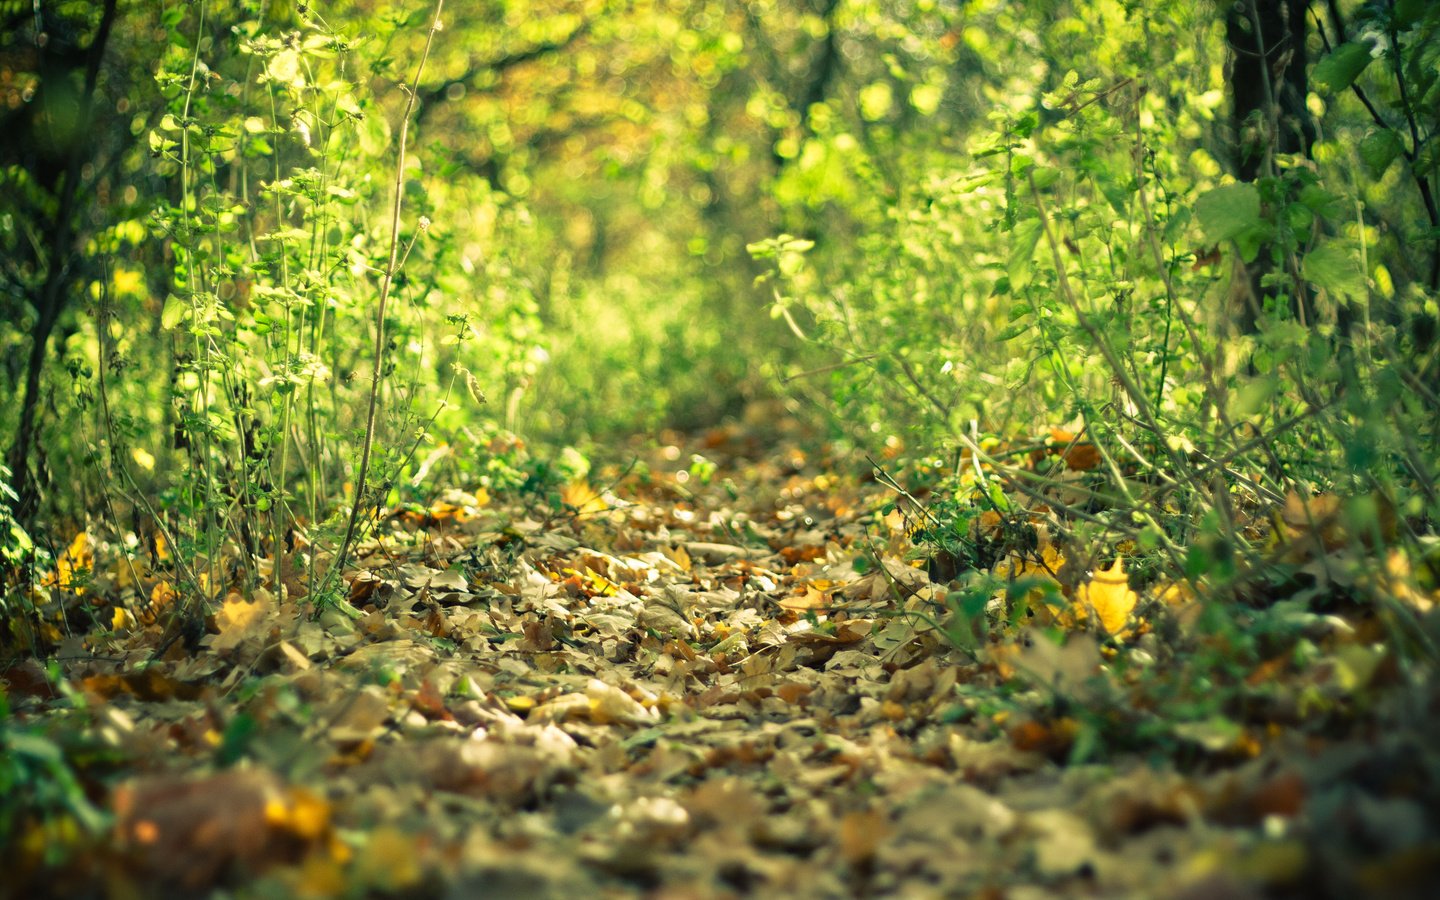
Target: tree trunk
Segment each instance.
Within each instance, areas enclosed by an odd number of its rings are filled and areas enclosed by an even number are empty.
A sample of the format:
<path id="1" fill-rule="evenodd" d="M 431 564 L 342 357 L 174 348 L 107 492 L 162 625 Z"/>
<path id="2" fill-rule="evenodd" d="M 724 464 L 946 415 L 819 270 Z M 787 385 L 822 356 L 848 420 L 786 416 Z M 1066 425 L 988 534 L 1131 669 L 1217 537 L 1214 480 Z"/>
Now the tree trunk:
<path id="1" fill-rule="evenodd" d="M 1248 182 L 1274 174 L 1275 154 L 1297 154 L 1309 158 L 1316 135 L 1315 124 L 1307 106 L 1306 13 L 1310 0 L 1235 0 L 1226 13 L 1226 28 L 1231 57 L 1228 80 L 1232 103 L 1232 123 L 1235 134 L 1232 163 L 1238 179 Z M 1244 333 L 1254 333 L 1263 305 L 1262 279 L 1275 268 L 1262 247 L 1261 255 L 1239 278 L 1236 291 L 1245 295 L 1240 304 L 1240 327 Z M 1304 298 L 1296 297 L 1297 306 Z"/>
<path id="2" fill-rule="evenodd" d="M 79 139 L 71 140 L 65 151 L 62 180 L 58 186 L 59 201 L 50 232 L 46 276 L 31 300 L 37 315 L 28 362 L 19 424 L 8 457 L 18 496 L 16 514 L 22 522 L 29 522 L 38 506 L 40 484 L 31 469 L 31 454 L 36 441 L 42 373 L 48 356 L 49 342 L 62 313 L 73 295 L 75 272 L 74 261 L 76 222 L 81 197 L 80 182 L 83 164 L 91 144 L 84 136 L 88 135 L 93 114 L 94 96 L 100 68 L 117 14 L 118 0 L 106 0 L 99 25 L 84 55 L 84 86 L 80 101 Z M 49 161 L 41 159 L 35 165 L 42 165 Z"/>

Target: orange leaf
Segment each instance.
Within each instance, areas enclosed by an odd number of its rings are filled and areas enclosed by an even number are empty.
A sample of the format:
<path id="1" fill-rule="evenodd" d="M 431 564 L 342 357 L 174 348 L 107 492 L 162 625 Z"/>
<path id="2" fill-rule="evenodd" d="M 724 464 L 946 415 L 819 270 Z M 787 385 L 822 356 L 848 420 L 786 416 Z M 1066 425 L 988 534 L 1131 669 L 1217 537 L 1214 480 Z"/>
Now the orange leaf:
<path id="1" fill-rule="evenodd" d="M 1076 471 L 1087 471 L 1095 468 L 1102 462 L 1097 446 L 1091 443 L 1080 443 L 1066 449 L 1062 454 L 1062 458 L 1068 469 Z"/>
<path id="2" fill-rule="evenodd" d="M 803 592 L 783 598 L 778 602 L 781 607 L 790 610 L 802 612 L 806 610 L 821 609 L 831 606 L 832 600 L 831 596 L 813 584 L 806 584 Z"/>
<path id="3" fill-rule="evenodd" d="M 849 812 L 841 820 L 839 830 L 839 840 L 841 855 L 850 866 L 862 866 L 873 860 L 881 844 L 888 835 L 890 830 L 888 822 L 883 813 L 875 810 Z"/>

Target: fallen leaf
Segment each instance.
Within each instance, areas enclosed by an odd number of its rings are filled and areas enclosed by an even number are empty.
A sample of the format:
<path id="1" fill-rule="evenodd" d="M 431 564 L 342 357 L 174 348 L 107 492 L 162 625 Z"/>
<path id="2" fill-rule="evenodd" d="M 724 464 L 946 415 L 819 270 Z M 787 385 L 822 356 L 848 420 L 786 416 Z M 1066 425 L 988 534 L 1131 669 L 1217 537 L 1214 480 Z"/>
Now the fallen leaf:
<path id="1" fill-rule="evenodd" d="M 578 515 L 590 515 L 606 511 L 609 507 L 601 496 L 586 482 L 582 480 L 571 482 L 560 489 L 560 497 L 563 504 Z"/>
<path id="2" fill-rule="evenodd" d="M 263 637 L 269 613 L 273 611 L 273 605 L 260 600 L 248 601 L 238 594 L 231 594 L 216 613 L 215 621 L 220 633 L 211 638 L 210 646 L 217 651 L 234 649 L 249 640 Z"/>
<path id="3" fill-rule="evenodd" d="M 1120 637 L 1138 600 L 1138 595 L 1129 588 L 1127 575 L 1124 570 L 1123 557 L 1118 557 L 1109 569 L 1096 572 L 1090 581 L 1077 590 L 1076 599 L 1081 605 L 1093 610 L 1106 632 Z"/>
<path id="4" fill-rule="evenodd" d="M 840 822 L 840 852 L 845 861 L 854 868 L 869 864 L 874 858 L 880 846 L 890 832 L 888 820 L 882 811 L 872 809 L 847 813 Z"/>
<path id="5" fill-rule="evenodd" d="M 127 864 L 139 874 L 189 893 L 210 885 L 231 868 L 254 873 L 271 866 L 292 861 L 328 829 L 328 805 L 306 791 L 289 792 L 272 773 L 254 770 L 231 770 L 203 778 L 165 777 L 138 781 L 117 787 L 112 804 L 117 818 L 115 840 L 124 851 Z"/>

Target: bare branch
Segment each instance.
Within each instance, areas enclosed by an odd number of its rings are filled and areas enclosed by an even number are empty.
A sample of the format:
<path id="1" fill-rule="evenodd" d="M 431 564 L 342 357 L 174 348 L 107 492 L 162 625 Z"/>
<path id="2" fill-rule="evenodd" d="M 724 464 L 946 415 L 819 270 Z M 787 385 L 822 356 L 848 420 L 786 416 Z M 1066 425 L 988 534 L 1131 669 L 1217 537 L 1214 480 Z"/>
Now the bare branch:
<path id="1" fill-rule="evenodd" d="M 416 98 L 416 119 L 418 125 L 430 112 L 443 101 L 451 88 L 457 86 L 468 87 L 473 80 L 485 73 L 501 73 L 527 63 L 570 48 L 588 34 L 594 26 L 594 20 L 584 20 L 575 30 L 562 39 L 544 42 L 485 61 L 472 61 L 466 71 L 460 75 L 446 80 L 433 87 L 418 92 Z"/>

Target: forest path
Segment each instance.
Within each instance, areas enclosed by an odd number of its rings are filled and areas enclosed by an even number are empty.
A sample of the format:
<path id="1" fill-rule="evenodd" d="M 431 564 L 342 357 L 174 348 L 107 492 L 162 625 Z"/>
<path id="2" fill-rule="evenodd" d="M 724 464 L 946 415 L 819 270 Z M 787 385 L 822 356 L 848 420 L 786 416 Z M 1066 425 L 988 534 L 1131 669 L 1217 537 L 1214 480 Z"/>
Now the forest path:
<path id="1" fill-rule="evenodd" d="M 59 872 L 43 871 L 48 834 L 32 825 L 12 846 L 15 892 L 203 893 L 223 887 L 240 896 L 707 896 L 1104 897 L 1419 896 L 1440 869 L 1434 807 L 1437 763 L 1421 726 L 1384 730 L 1383 696 L 1360 713 L 1324 714 L 1329 689 L 1268 661 L 1248 676 L 1269 698 L 1265 707 L 1192 718 L 1185 705 L 1208 710 L 1203 682 L 1176 689 L 1164 710 L 1131 654 L 1161 655 L 1159 622 L 1188 621 L 1160 601 L 1141 601 L 1117 638 L 1106 634 L 1103 614 L 1048 618 L 1049 631 L 997 628 L 969 651 L 949 616 L 958 601 L 917 562 L 893 490 L 844 476 L 796 447 L 766 448 L 736 430 L 713 432 L 703 445 L 660 447 L 609 489 L 567 486 L 560 512 L 453 490 L 388 520 L 358 555 L 351 594 L 359 619 L 259 596 L 229 598 L 198 645 L 144 666 L 159 626 L 100 643 L 72 640 L 58 665 L 68 701 L 34 661 L 5 673 L 18 722 L 43 723 L 66 745 L 92 801 L 113 815 L 112 840 L 83 849 Z M 1384 679 L 1384 660 L 1368 657 L 1334 643 L 1336 679 Z"/>

